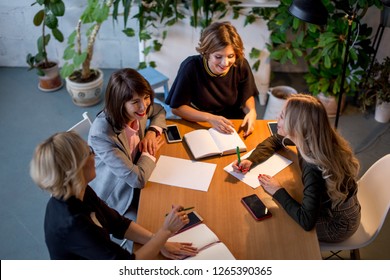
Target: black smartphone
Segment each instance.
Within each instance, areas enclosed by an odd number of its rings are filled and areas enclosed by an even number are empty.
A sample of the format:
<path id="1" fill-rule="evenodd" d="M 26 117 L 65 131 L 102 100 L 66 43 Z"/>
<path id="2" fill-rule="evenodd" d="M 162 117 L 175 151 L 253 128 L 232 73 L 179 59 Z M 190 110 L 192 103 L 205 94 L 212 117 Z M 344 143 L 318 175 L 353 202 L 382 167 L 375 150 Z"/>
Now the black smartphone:
<path id="1" fill-rule="evenodd" d="M 166 130 L 165 131 L 166 138 L 168 143 L 182 142 L 182 138 L 181 136 L 178 128 L 177 125 L 168 125 Z"/>
<path id="2" fill-rule="evenodd" d="M 203 219 L 196 211 L 193 211 L 187 214 L 189 219 L 189 223 L 187 224 L 176 233 L 179 233 L 193 227 L 198 224 L 202 223 Z"/>
<path id="3" fill-rule="evenodd" d="M 272 216 L 271 212 L 268 209 L 256 194 L 253 194 L 242 198 L 241 201 L 254 218 L 258 221 L 268 218 Z"/>
<path id="4" fill-rule="evenodd" d="M 277 123 L 276 121 L 272 121 L 267 123 L 269 130 L 272 136 L 273 135 L 277 134 Z"/>

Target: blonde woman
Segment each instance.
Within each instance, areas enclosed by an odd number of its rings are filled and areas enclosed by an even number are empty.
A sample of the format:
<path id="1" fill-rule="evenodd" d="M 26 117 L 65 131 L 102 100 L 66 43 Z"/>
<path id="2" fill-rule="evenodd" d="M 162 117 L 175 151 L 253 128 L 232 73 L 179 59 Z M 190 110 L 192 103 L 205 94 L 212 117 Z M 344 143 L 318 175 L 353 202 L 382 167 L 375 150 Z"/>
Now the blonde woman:
<path id="1" fill-rule="evenodd" d="M 104 203 L 88 185 L 95 176 L 94 152 L 80 136 L 74 132 L 61 132 L 50 137 L 36 148 L 30 167 L 30 174 L 36 184 L 42 189 L 49 192 L 51 196 L 47 204 L 44 225 L 45 239 L 51 259 L 152 259 L 161 251 L 167 258 L 179 259 L 189 256 L 196 255 L 197 251 L 190 243 L 172 243 L 166 241 L 170 236 L 190 221 L 181 206 L 175 206 L 166 218 L 161 229 L 154 234 L 132 221 L 122 216 Z M 119 239 L 125 238 L 144 245 L 134 253 L 129 252 L 110 240 L 110 234 Z"/>
<path id="2" fill-rule="evenodd" d="M 253 132 L 257 116 L 255 106 L 255 97 L 258 93 L 252 71 L 248 62 L 244 56 L 244 48 L 243 43 L 235 27 L 229 22 L 215 22 L 203 30 L 198 45 L 196 49 L 199 55 L 190 56 L 181 63 L 178 73 L 167 97 L 166 102 L 172 108 L 172 112 L 184 119 L 195 122 L 203 121 L 208 123 L 217 130 L 223 133 L 230 133 L 233 129 L 233 123 L 228 119 L 243 119 L 241 126 L 244 130 L 244 136 L 247 136 Z"/>
<path id="3" fill-rule="evenodd" d="M 332 242 L 343 241 L 352 235 L 358 228 L 360 221 L 360 205 L 357 198 L 357 177 L 359 169 L 359 164 L 347 142 L 331 127 L 324 106 L 314 97 L 309 95 L 297 94 L 288 99 L 278 118 L 278 135 L 270 137 L 258 145 L 251 155 L 239 165 L 234 161 L 233 166 L 236 172 L 246 171 L 270 157 L 275 151 L 284 148 L 284 141 L 288 139 L 293 141 L 297 147 L 299 161 L 302 173 L 302 182 L 304 186 L 303 201 L 299 203 L 291 197 L 275 178 L 264 174 L 259 174 L 259 180 L 264 189 L 278 201 L 292 218 L 306 230 L 312 230 L 315 226 L 319 241 Z"/>

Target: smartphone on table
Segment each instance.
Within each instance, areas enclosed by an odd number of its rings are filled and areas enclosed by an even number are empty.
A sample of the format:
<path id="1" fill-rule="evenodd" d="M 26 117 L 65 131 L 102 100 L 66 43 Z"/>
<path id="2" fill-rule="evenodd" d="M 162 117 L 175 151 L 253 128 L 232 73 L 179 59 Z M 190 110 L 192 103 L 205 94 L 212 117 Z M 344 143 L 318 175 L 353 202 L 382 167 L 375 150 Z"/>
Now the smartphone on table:
<path id="1" fill-rule="evenodd" d="M 271 217 L 272 217 L 272 214 L 260 199 L 256 194 L 253 194 L 242 198 L 241 201 L 246 208 L 254 218 L 258 221 Z"/>
<path id="2" fill-rule="evenodd" d="M 275 121 L 269 121 L 271 122 L 267 122 L 267 125 L 271 135 L 273 135 L 277 134 L 277 127 L 278 123 Z"/>
<path id="3" fill-rule="evenodd" d="M 168 143 L 174 143 L 183 141 L 181 136 L 178 128 L 177 125 L 168 125 L 166 130 L 165 131 L 166 138 Z"/>

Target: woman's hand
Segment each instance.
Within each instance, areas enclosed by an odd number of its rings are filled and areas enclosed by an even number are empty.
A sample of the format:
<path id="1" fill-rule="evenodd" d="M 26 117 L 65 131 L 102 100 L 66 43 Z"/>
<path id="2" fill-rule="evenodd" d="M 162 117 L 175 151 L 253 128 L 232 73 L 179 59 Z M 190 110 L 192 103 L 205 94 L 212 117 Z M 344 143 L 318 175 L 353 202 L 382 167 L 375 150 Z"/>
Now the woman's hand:
<path id="1" fill-rule="evenodd" d="M 160 136 L 156 136 L 156 133 L 152 131 L 148 131 L 145 136 L 140 142 L 139 144 L 139 148 L 141 152 L 147 152 L 153 156 L 155 156 L 157 152 L 161 147 L 164 143 L 163 138 L 160 134 Z"/>
<path id="2" fill-rule="evenodd" d="M 208 120 L 208 121 L 212 126 L 214 128 L 221 133 L 230 134 L 234 131 L 234 127 L 232 122 L 224 117 L 222 116 L 214 115 L 210 114 L 211 117 Z"/>
<path id="3" fill-rule="evenodd" d="M 175 233 L 188 223 L 189 223 L 189 219 L 188 216 L 185 211 L 182 211 L 183 207 L 181 206 L 174 206 L 165 219 L 164 223 L 163 224 L 163 229 L 169 230 L 172 234 Z"/>
<path id="4" fill-rule="evenodd" d="M 186 257 L 193 256 L 195 256 L 198 252 L 197 248 L 193 247 L 192 243 L 174 242 L 166 242 L 166 243 L 162 249 L 161 248 L 161 253 L 166 257 L 172 259 L 182 259 Z"/>
<path id="5" fill-rule="evenodd" d="M 245 159 L 240 161 L 242 162 L 238 165 L 238 160 L 235 160 L 232 165 L 233 169 L 233 171 L 246 174 L 249 171 L 252 164 L 253 163 L 249 160 Z"/>
<path id="6" fill-rule="evenodd" d="M 275 195 L 273 194 L 282 187 L 278 181 L 275 178 L 268 175 L 262 174 L 261 173 L 258 177 L 260 183 L 264 190 L 271 195 Z"/>
<path id="7" fill-rule="evenodd" d="M 245 131 L 243 136 L 246 137 L 250 135 L 254 130 L 254 125 L 256 121 L 257 115 L 255 110 L 250 110 L 245 116 L 243 121 L 241 125 L 242 128 L 246 126 L 248 126 L 247 127 L 246 131 Z"/>

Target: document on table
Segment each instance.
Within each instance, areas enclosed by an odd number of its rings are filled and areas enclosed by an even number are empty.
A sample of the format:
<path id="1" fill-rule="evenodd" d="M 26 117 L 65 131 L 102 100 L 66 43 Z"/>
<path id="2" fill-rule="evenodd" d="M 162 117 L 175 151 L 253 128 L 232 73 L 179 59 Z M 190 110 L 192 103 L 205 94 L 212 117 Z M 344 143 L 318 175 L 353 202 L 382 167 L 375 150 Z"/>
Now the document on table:
<path id="1" fill-rule="evenodd" d="M 292 163 L 292 161 L 276 153 L 268 159 L 262 163 L 258 165 L 245 174 L 233 171 L 232 163 L 230 164 L 223 169 L 235 177 L 239 179 L 250 186 L 255 189 L 260 186 L 258 179 L 258 174 L 265 174 L 273 176 L 285 168 Z M 241 157 L 243 159 L 249 157 L 253 150 Z"/>
<path id="2" fill-rule="evenodd" d="M 149 180 L 153 182 L 196 190 L 204 191 L 208 191 L 209 186 L 216 168 L 216 164 L 207 163 L 177 158 L 161 155 L 157 162 L 156 166 Z"/>

